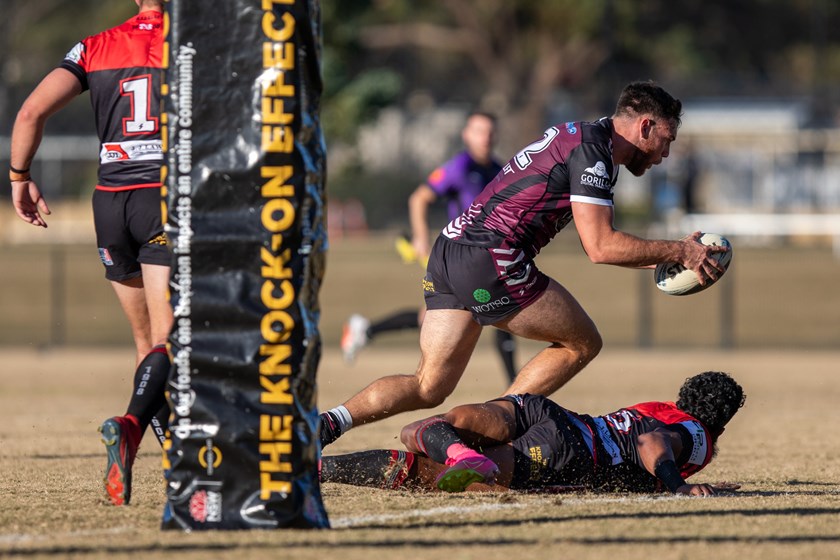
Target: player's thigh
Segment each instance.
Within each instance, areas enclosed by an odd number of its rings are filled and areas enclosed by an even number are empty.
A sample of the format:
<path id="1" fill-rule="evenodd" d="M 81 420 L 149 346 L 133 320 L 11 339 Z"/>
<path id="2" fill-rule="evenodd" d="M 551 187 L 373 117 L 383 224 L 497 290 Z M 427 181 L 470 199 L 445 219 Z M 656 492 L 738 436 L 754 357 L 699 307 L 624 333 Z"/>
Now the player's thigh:
<path id="1" fill-rule="evenodd" d="M 130 231 L 126 226 L 126 202 L 128 193 L 97 190 L 93 194 L 92 204 L 97 246 L 101 262 L 105 268 L 105 274 L 107 279 L 113 282 L 125 282 L 137 278 L 141 275 L 141 269 L 138 260 L 138 243 L 134 240 Z"/>
<path id="2" fill-rule="evenodd" d="M 431 388 L 449 395 L 459 381 L 474 350 L 481 333 L 481 326 L 474 321 L 470 312 L 462 310 L 448 309 L 428 309 L 425 314 L 420 333 L 421 360 L 417 371 L 418 381 L 423 389 Z"/>
<path id="3" fill-rule="evenodd" d="M 509 399 L 499 399 L 483 403 L 456 406 L 444 414 L 444 419 L 456 429 L 462 439 L 470 446 L 484 446 L 504 444 L 512 440 L 516 429 L 516 404 Z"/>
<path id="4" fill-rule="evenodd" d="M 516 335 L 535 340 L 567 344 L 577 342 L 585 343 L 600 338 L 595 324 L 573 295 L 555 280 L 551 279 L 542 295 L 511 318 L 503 320 L 496 325 Z"/>

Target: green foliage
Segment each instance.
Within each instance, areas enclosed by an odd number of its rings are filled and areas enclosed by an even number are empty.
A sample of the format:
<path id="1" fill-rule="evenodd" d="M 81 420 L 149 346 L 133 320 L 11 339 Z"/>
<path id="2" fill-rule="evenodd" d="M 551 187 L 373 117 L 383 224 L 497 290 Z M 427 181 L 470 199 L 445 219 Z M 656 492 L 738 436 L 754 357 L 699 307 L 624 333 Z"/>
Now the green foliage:
<path id="1" fill-rule="evenodd" d="M 8 57 L 5 63 L 13 66 L 13 81 L 34 85 L 48 72 L 60 63 L 64 55 L 80 40 L 125 20 L 138 12 L 133 0 L 103 2 L 99 0 L 39 0 L 35 2 L 28 0 L 4 0 L 4 12 L 12 15 L 8 32 L 5 38 Z"/>
<path id="2" fill-rule="evenodd" d="M 360 125 L 370 120 L 377 114 L 379 109 L 393 104 L 401 90 L 402 82 L 400 74 L 388 69 L 375 69 L 363 72 L 354 78 L 347 81 L 344 86 L 331 92 L 324 106 L 322 119 L 326 135 L 330 138 L 352 142 Z"/>

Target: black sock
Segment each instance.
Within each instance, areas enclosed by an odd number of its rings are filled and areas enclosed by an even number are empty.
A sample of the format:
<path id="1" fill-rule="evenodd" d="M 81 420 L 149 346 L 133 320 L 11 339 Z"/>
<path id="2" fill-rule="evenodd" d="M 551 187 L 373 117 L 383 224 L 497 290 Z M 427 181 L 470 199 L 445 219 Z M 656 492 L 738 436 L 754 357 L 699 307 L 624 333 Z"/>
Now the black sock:
<path id="1" fill-rule="evenodd" d="M 331 411 L 325 411 L 320 414 L 320 439 L 322 449 L 336 440 L 342 435 L 341 424 L 338 418 Z"/>
<path id="2" fill-rule="evenodd" d="M 171 411 L 167 403 L 151 418 L 150 424 L 156 437 L 162 448 L 166 438 L 166 433 L 168 430 L 168 424 Z"/>
<path id="3" fill-rule="evenodd" d="M 416 435 L 426 455 L 433 460 L 439 463 L 445 464 L 447 459 L 447 449 L 453 444 L 458 443 L 463 444 L 463 442 L 451 425 L 440 417 L 436 417 L 418 429 Z"/>
<path id="4" fill-rule="evenodd" d="M 506 331 L 500 329 L 496 329 L 496 347 L 502 359 L 509 381 L 513 382 L 516 376 L 517 372 L 515 365 L 515 350 L 516 344 L 512 335 Z"/>
<path id="5" fill-rule="evenodd" d="M 320 478 L 321 482 L 334 482 L 354 485 L 396 489 L 403 485 L 406 479 L 413 474 L 412 470 L 415 462 L 414 454 L 406 451 L 388 450 L 372 450 L 343 455 L 322 457 L 321 464 Z"/>
<path id="6" fill-rule="evenodd" d="M 370 325 L 366 333 L 369 340 L 372 339 L 381 332 L 402 330 L 415 329 L 419 328 L 418 321 L 418 316 L 419 310 L 405 310 L 391 315 Z"/>
<path id="7" fill-rule="evenodd" d="M 171 363 L 165 346 L 159 344 L 141 362 L 136 371 L 134 381 L 134 389 L 128 406 L 127 413 L 133 415 L 138 419 L 142 434 L 150 423 L 152 419 L 166 404 L 165 391 L 169 376 Z"/>

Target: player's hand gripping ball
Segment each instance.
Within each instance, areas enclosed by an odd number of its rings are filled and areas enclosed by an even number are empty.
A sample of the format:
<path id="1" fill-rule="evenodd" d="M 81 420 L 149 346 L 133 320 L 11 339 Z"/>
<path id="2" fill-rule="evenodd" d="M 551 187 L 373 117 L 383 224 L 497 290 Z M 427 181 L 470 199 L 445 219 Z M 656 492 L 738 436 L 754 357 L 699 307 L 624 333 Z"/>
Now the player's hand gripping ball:
<path id="1" fill-rule="evenodd" d="M 657 288 L 670 295 L 687 295 L 697 293 L 706 289 L 713 285 L 717 280 L 706 279 L 706 285 L 701 285 L 698 275 L 693 271 L 685 268 L 681 263 L 661 263 L 655 267 L 654 277 Z M 723 246 L 728 247 L 730 251 L 715 253 L 711 256 L 723 266 L 724 272 L 728 269 L 733 254 L 730 242 L 721 235 L 712 233 L 703 233 L 699 240 L 703 244 L 709 246 Z M 721 273 L 718 280 L 724 275 Z"/>

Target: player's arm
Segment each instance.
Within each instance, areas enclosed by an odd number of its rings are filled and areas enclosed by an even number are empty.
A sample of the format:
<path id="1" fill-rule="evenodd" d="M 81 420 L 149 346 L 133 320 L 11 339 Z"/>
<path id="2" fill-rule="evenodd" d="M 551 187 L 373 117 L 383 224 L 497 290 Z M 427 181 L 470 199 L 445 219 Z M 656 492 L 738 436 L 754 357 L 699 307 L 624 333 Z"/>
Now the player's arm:
<path id="1" fill-rule="evenodd" d="M 694 496 L 708 496 L 716 493 L 715 487 L 707 484 L 689 484 L 682 477 L 676 463 L 676 459 L 680 454 L 683 448 L 682 434 L 677 430 L 662 427 L 638 436 L 636 442 L 639 457 L 645 469 L 660 480 L 670 491 L 675 493 Z"/>
<path id="2" fill-rule="evenodd" d="M 661 240 L 648 240 L 615 229 L 613 224 L 614 218 L 613 206 L 581 202 L 572 202 L 572 211 L 577 230 L 584 249 L 591 261 L 598 264 L 609 264 L 637 268 L 651 267 L 663 262 L 678 262 L 696 272 L 705 286 L 706 278 L 716 279 L 726 270 L 712 257 L 713 253 L 729 250 L 723 247 L 706 246 L 698 241 L 701 233 L 697 232 L 679 241 Z"/>
<path id="3" fill-rule="evenodd" d="M 44 127 L 48 118 L 66 105 L 83 90 L 77 77 L 64 68 L 57 68 L 45 77 L 25 101 L 18 113 L 12 130 L 10 164 L 17 172 L 13 170 L 10 174 L 13 204 L 18 217 L 35 226 L 47 227 L 41 213 L 50 214 L 48 206 L 37 185 L 29 176 L 29 168 L 42 139 Z"/>
<path id="4" fill-rule="evenodd" d="M 417 187 L 410 196 L 408 201 L 409 211 L 409 216 L 412 234 L 412 242 L 418 259 L 422 262 L 426 260 L 430 253 L 430 241 L 428 221 L 428 207 L 437 200 L 437 195 L 431 187 L 424 183 Z"/>

